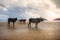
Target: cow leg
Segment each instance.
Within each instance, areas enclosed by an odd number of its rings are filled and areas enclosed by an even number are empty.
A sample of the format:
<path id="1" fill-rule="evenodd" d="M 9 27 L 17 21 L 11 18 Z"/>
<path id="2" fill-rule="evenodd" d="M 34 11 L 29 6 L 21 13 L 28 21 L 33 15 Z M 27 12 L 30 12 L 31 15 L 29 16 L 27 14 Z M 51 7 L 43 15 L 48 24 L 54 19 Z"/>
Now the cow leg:
<path id="1" fill-rule="evenodd" d="M 28 23 L 28 29 L 30 27 L 31 29 L 31 22 Z"/>
<path id="2" fill-rule="evenodd" d="M 10 27 L 10 22 L 8 22 L 8 27 Z"/>
<path id="3" fill-rule="evenodd" d="M 38 23 L 34 24 L 36 25 L 35 28 L 37 28 Z"/>
<path id="4" fill-rule="evenodd" d="M 14 27 L 14 21 L 13 23 L 13 29 Z"/>
<path id="5" fill-rule="evenodd" d="M 25 23 L 25 21 L 22 22 Z"/>

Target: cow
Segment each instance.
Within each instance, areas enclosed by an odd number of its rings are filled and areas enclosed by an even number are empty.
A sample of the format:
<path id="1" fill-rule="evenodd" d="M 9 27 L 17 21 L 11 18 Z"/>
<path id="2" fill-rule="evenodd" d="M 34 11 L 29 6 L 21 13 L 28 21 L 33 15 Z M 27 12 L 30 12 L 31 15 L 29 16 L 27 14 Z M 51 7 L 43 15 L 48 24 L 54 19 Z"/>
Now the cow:
<path id="1" fill-rule="evenodd" d="M 26 19 L 21 19 L 17 21 L 20 21 L 20 23 L 25 23 L 26 21 Z"/>
<path id="2" fill-rule="evenodd" d="M 31 23 L 35 23 L 36 26 L 34 27 L 37 28 L 38 23 L 45 21 L 43 20 L 48 20 L 46 19 L 41 17 L 39 18 L 31 18 L 29 19 L 28 28 L 31 28 Z"/>
<path id="3" fill-rule="evenodd" d="M 17 18 L 8 18 L 8 26 L 10 26 L 10 22 L 14 23 L 13 24 L 13 28 L 14 26 L 14 24 L 17 20 Z"/>

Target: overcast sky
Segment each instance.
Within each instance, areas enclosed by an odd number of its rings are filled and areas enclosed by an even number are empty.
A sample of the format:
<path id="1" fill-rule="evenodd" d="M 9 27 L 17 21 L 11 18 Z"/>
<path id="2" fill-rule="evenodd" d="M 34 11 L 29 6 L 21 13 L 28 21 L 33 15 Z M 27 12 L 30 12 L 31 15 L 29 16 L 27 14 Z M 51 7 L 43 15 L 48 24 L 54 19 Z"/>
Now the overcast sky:
<path id="1" fill-rule="evenodd" d="M 60 18 L 60 0 L 0 0 L 0 21 L 6 21 L 8 19 L 6 18 L 13 17 L 17 17 L 19 19 L 24 18 L 28 19 L 32 17 L 34 18 L 41 17 L 48 18 L 46 19 L 51 20 L 55 18 Z"/>

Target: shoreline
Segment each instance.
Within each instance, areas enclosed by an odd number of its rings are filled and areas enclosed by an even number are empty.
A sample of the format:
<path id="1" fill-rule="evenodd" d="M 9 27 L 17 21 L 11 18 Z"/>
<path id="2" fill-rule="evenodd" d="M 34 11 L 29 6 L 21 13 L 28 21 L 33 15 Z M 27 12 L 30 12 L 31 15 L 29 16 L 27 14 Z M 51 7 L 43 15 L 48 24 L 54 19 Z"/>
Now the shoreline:
<path id="1" fill-rule="evenodd" d="M 60 22 L 42 22 L 37 25 L 48 25 L 51 24 L 49 25 L 55 24 L 56 25 L 60 25 Z M 25 23 L 25 24 L 18 22 L 17 21 L 14 25 L 18 26 L 21 25 L 28 25 L 28 22 Z M 9 24 L 6 22 L 0 22 L 0 26 L 7 26 Z M 11 25 L 13 25 L 12 21 L 10 24 Z M 33 23 L 32 23 L 33 25 L 35 24 Z"/>

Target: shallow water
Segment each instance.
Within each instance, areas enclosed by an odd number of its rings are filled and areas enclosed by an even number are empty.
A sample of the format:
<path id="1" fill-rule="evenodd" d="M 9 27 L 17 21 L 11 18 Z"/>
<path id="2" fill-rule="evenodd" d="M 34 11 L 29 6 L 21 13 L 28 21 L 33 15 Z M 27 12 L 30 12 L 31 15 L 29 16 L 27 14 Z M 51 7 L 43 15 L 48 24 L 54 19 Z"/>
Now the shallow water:
<path id="1" fill-rule="evenodd" d="M 54 22 L 56 23 L 52 22 L 48 23 L 49 22 L 45 23 L 41 23 L 39 24 L 37 30 L 34 26 L 34 25 L 33 23 L 31 28 L 29 28 L 28 29 L 27 24 L 24 24 L 20 25 L 14 24 L 16 25 L 13 29 L 12 25 L 11 27 L 5 26 L 0 26 L 0 40 L 60 40 L 60 23 L 58 22 Z"/>

